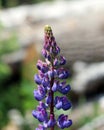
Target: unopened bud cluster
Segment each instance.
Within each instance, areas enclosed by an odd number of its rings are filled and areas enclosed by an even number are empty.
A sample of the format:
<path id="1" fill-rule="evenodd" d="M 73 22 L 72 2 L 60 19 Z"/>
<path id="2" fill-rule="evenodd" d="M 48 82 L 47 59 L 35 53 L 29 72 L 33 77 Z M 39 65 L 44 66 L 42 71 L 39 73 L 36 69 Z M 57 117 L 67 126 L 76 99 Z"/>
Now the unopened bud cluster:
<path id="1" fill-rule="evenodd" d="M 66 61 L 65 57 L 64 57 L 60 55 L 59 56 L 60 50 L 59 46 L 57 46 L 55 39 L 53 35 L 52 30 L 50 26 L 46 25 L 44 30 L 45 34 L 44 45 L 42 50 L 42 54 L 45 59 L 45 62 L 38 60 L 37 65 L 38 71 L 39 73 L 34 76 L 34 79 L 37 84 L 37 90 L 34 90 L 34 96 L 37 101 L 39 101 L 39 105 L 38 105 L 36 110 L 33 110 L 32 115 L 41 122 L 36 130 L 46 130 L 47 128 L 51 128 L 49 129 L 54 130 L 54 126 L 56 125 L 60 128 L 62 129 L 67 128 L 72 125 L 72 120 L 68 119 L 68 115 L 61 114 L 56 120 L 56 118 L 54 114 L 54 108 L 58 109 L 56 110 L 62 109 L 66 111 L 67 110 L 71 108 L 71 104 L 67 97 L 65 96 L 70 90 L 71 89 L 69 84 L 66 83 L 65 78 L 66 80 L 69 76 L 69 72 L 61 66 L 65 65 Z M 62 96 L 56 96 L 55 98 L 54 94 L 55 92 L 59 92 L 64 95 Z M 49 112 L 46 111 L 49 110 Z"/>

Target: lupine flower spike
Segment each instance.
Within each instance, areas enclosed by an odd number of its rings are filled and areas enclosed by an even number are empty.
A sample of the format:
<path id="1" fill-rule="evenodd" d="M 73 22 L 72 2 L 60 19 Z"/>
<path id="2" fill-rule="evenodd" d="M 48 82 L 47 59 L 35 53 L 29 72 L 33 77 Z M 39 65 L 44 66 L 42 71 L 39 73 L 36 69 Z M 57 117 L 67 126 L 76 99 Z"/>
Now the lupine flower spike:
<path id="1" fill-rule="evenodd" d="M 69 72 L 61 66 L 65 65 L 66 61 L 65 57 L 60 55 L 60 50 L 59 46 L 57 46 L 55 39 L 53 35 L 52 30 L 50 26 L 46 25 L 44 31 L 45 32 L 44 45 L 42 51 L 42 55 L 45 59 L 45 62 L 38 60 L 37 64 L 37 68 L 39 71 L 39 73 L 34 76 L 34 79 L 37 85 L 38 89 L 36 90 L 34 90 L 34 97 L 38 102 L 39 100 L 39 105 L 38 105 L 36 110 L 33 110 L 32 115 L 41 122 L 36 129 L 37 130 L 45 130 L 48 128 L 50 128 L 50 130 L 54 130 L 55 125 L 62 129 L 70 127 L 72 124 L 72 120 L 70 119 L 68 119 L 68 115 L 61 114 L 56 120 L 56 118 L 54 112 L 54 108 L 58 109 L 56 110 L 62 109 L 66 111 L 67 110 L 71 108 L 71 104 L 67 97 L 65 96 L 70 90 L 71 89 L 69 84 L 66 83 L 66 81 L 60 81 L 67 79 L 69 76 Z M 58 96 L 55 97 L 54 94 L 55 92 L 59 92 L 64 95 L 60 97 Z M 47 113 L 47 108 L 50 111 L 48 112 Z M 42 101 L 43 99 L 43 103 Z"/>

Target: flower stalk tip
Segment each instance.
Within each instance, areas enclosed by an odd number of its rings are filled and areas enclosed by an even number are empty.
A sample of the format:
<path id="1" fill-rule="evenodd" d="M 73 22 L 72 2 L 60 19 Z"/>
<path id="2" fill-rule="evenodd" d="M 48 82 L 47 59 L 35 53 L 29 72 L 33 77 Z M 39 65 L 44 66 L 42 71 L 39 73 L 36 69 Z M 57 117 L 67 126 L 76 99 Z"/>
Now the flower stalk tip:
<path id="1" fill-rule="evenodd" d="M 47 31 L 51 31 L 51 29 L 52 31 L 51 26 L 47 25 L 45 25 L 44 29 L 47 33 Z"/>

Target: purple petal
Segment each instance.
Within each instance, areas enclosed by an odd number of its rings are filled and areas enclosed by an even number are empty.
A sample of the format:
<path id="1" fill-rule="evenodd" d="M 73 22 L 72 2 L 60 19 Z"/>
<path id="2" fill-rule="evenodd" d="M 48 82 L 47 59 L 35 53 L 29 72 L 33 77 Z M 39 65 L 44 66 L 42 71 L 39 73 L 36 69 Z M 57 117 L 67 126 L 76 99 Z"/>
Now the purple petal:
<path id="1" fill-rule="evenodd" d="M 65 87 L 61 85 L 58 90 L 60 91 L 58 92 L 61 92 L 63 94 L 67 94 L 70 90 L 71 89 L 70 85 L 66 85 Z"/>
<path id="2" fill-rule="evenodd" d="M 41 80 L 38 74 L 37 73 L 34 77 L 35 82 L 40 85 L 41 84 Z"/>
<path id="3" fill-rule="evenodd" d="M 62 106 L 63 110 L 67 110 L 71 108 L 71 104 L 67 98 L 66 97 L 65 95 L 63 98 L 62 96 L 62 103 L 63 105 Z"/>
<path id="4" fill-rule="evenodd" d="M 54 62 L 54 66 L 58 66 L 59 64 L 59 62 L 57 58 L 55 58 Z"/>
<path id="5" fill-rule="evenodd" d="M 50 83 L 48 78 L 46 77 L 45 76 L 42 80 L 42 85 L 45 87 L 49 86 Z"/>
<path id="6" fill-rule="evenodd" d="M 66 128 L 70 127 L 72 124 L 72 120 L 68 120 L 65 125 L 66 125 Z"/>
<path id="7" fill-rule="evenodd" d="M 71 108 L 71 103 L 66 103 L 68 104 L 65 104 L 62 106 L 63 110 L 67 110 Z"/>
<path id="8" fill-rule="evenodd" d="M 50 105 L 49 104 L 51 103 L 52 99 L 50 92 L 46 98 L 46 104 Z"/>
<path id="9" fill-rule="evenodd" d="M 59 78 L 61 79 L 65 79 L 69 77 L 69 72 L 66 70 L 62 68 L 60 68 L 57 72 Z"/>
<path id="10" fill-rule="evenodd" d="M 60 57 L 60 65 L 64 65 L 66 62 L 66 61 L 65 57 L 61 56 Z"/>
<path id="11" fill-rule="evenodd" d="M 48 71 L 48 74 L 49 78 L 53 78 L 54 76 L 54 72 L 55 71 L 52 70 Z"/>
<path id="12" fill-rule="evenodd" d="M 58 90 L 59 86 L 58 80 L 57 82 L 55 81 L 52 87 L 52 91 L 55 92 Z"/>
<path id="13" fill-rule="evenodd" d="M 39 123 L 38 128 L 35 129 L 37 130 L 46 130 L 44 126 L 40 124 Z"/>
<path id="14" fill-rule="evenodd" d="M 62 108 L 62 102 L 60 102 L 55 105 L 55 106 L 58 110 Z"/>
<path id="15" fill-rule="evenodd" d="M 36 98 L 39 102 L 40 101 L 45 97 L 46 93 L 46 92 L 45 88 L 44 88 L 40 86 L 39 85 L 38 90 L 34 90 L 34 94 L 35 100 Z"/>
<path id="16" fill-rule="evenodd" d="M 45 49 L 42 49 L 42 54 L 46 59 L 47 53 Z"/>
<path id="17" fill-rule="evenodd" d="M 56 121 L 53 115 L 51 113 L 50 118 L 47 124 L 49 126 L 47 127 L 51 127 L 55 126 L 56 122 Z"/>
<path id="18" fill-rule="evenodd" d="M 36 110 L 34 110 L 33 109 L 32 114 L 35 118 L 37 118 L 37 114 L 38 114 Z"/>
<path id="19" fill-rule="evenodd" d="M 70 120 L 68 120 L 68 116 L 63 114 L 61 114 L 58 118 L 58 120 L 57 125 L 62 129 L 67 128 L 72 125 L 72 121 Z"/>
<path id="20" fill-rule="evenodd" d="M 57 109 L 61 109 L 63 104 L 62 105 L 62 101 L 61 98 L 57 96 L 56 98 L 55 96 L 55 102 L 54 100 L 55 106 Z"/>

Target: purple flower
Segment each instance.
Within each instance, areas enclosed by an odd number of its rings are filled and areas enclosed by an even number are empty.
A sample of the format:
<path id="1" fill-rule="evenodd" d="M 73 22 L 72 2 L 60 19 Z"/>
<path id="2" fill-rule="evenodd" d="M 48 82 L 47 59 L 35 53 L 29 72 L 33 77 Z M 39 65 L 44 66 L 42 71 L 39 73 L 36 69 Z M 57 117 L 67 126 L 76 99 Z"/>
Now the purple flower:
<path id="1" fill-rule="evenodd" d="M 60 56 L 58 59 L 57 57 L 55 58 L 53 63 L 55 67 L 57 67 L 61 65 L 65 65 L 66 64 L 66 60 L 64 56 Z"/>
<path id="2" fill-rule="evenodd" d="M 55 56 L 59 54 L 60 52 L 60 48 L 57 46 L 52 46 L 54 47 L 50 47 L 50 54 L 53 54 Z"/>
<path id="3" fill-rule="evenodd" d="M 39 104 L 41 105 L 37 107 L 37 110 L 33 110 L 32 113 L 33 116 L 41 122 L 49 120 L 48 119 L 48 115 L 45 108 L 44 107 L 46 106 L 42 107 L 42 106 L 46 104 Z"/>
<path id="4" fill-rule="evenodd" d="M 37 130 L 46 130 L 44 126 L 40 124 L 39 123 L 38 128 L 35 129 Z"/>
<path id="5" fill-rule="evenodd" d="M 53 63 L 55 67 L 60 65 L 58 58 L 55 58 L 54 62 Z"/>
<path id="6" fill-rule="evenodd" d="M 61 109 L 62 107 L 63 110 L 67 110 L 71 108 L 71 104 L 66 97 L 67 96 L 60 97 L 56 96 L 54 101 L 55 105 L 55 106 L 57 109 Z"/>
<path id="7" fill-rule="evenodd" d="M 62 108 L 62 103 L 63 105 L 61 98 L 57 96 L 56 95 L 54 102 L 55 106 L 58 110 Z"/>
<path id="8" fill-rule="evenodd" d="M 69 84 L 66 85 L 66 82 L 63 82 L 59 84 L 58 91 L 62 93 L 63 94 L 67 94 L 70 90 L 71 89 Z"/>
<path id="9" fill-rule="evenodd" d="M 39 75 L 37 73 L 34 77 L 35 82 L 39 85 L 41 84 L 41 79 Z"/>
<path id="10" fill-rule="evenodd" d="M 48 52 L 46 57 L 50 62 L 52 60 L 51 56 Z"/>
<path id="11" fill-rule="evenodd" d="M 43 48 L 42 51 L 42 56 L 49 60 L 49 61 L 53 60 L 51 58 L 51 56 L 48 51 Z"/>
<path id="12" fill-rule="evenodd" d="M 57 45 L 54 37 L 52 37 L 52 41 L 51 44 L 52 46 L 56 46 Z"/>
<path id="13" fill-rule="evenodd" d="M 61 69 L 58 69 L 57 73 L 59 78 L 62 79 L 67 79 L 69 76 L 69 72 L 63 68 L 59 68 Z"/>
<path id="14" fill-rule="evenodd" d="M 49 70 L 48 65 L 40 60 L 38 60 L 37 67 L 41 72 L 42 70 L 42 73 L 45 73 Z"/>
<path id="15" fill-rule="evenodd" d="M 49 78 L 46 74 L 41 81 L 42 83 L 41 84 L 48 90 L 50 90 L 50 83 Z"/>
<path id="16" fill-rule="evenodd" d="M 48 107 L 45 105 L 46 104 L 41 101 L 39 103 L 39 106 L 36 107 L 39 109 L 43 109 L 41 108 L 45 109 Z"/>
<path id="17" fill-rule="evenodd" d="M 59 89 L 60 85 L 59 87 L 59 81 L 54 81 L 54 83 L 52 87 L 52 91 L 55 92 Z"/>
<path id="18" fill-rule="evenodd" d="M 59 58 L 60 62 L 60 65 L 65 65 L 66 61 L 65 57 L 64 56 L 60 56 L 60 60 Z"/>
<path id="19" fill-rule="evenodd" d="M 48 75 L 50 79 L 54 77 L 55 74 L 53 70 L 51 69 L 52 70 L 48 71 Z"/>
<path id="20" fill-rule="evenodd" d="M 50 44 L 49 39 L 45 39 L 48 41 L 45 41 L 44 45 L 44 49 L 48 51 L 50 50 Z"/>
<path id="21" fill-rule="evenodd" d="M 47 58 L 47 52 L 43 47 L 42 52 L 42 56 L 46 58 Z"/>
<path id="22" fill-rule="evenodd" d="M 36 98 L 39 102 L 40 101 L 45 97 L 46 93 L 46 91 L 44 87 L 40 86 L 38 86 L 38 90 L 34 90 L 34 94 L 35 100 Z"/>
<path id="23" fill-rule="evenodd" d="M 59 110 L 60 109 L 67 110 L 71 108 L 71 104 L 69 100 L 68 100 L 66 96 L 60 96 L 62 97 L 56 96 L 56 98 L 54 93 L 58 91 L 59 92 L 64 95 L 68 93 L 70 90 L 70 85 L 65 83 L 65 81 L 62 82 L 59 80 L 63 79 L 63 80 L 68 78 L 69 77 L 69 73 L 66 69 L 62 68 L 61 69 L 61 65 L 65 65 L 66 64 L 66 60 L 64 56 L 60 56 L 60 49 L 55 40 L 51 27 L 47 25 L 46 27 L 45 25 L 45 31 L 44 29 L 45 34 L 44 41 L 44 45 L 42 50 L 42 54 L 45 59 L 45 62 L 38 60 L 37 64 L 38 74 L 37 73 L 34 77 L 34 79 L 38 86 L 38 90 L 34 90 L 34 96 L 37 101 L 39 101 L 39 106 L 38 104 L 37 109 L 32 111 L 32 115 L 43 124 L 39 124 L 38 128 L 35 129 L 38 130 L 45 130 L 48 128 L 52 128 L 50 129 L 54 130 L 54 126 L 57 124 L 59 127 L 59 128 L 63 129 L 68 127 L 71 126 L 72 122 L 71 120 L 68 120 L 68 116 L 66 115 L 61 114 L 58 118 L 58 120 L 55 119 L 54 111 L 54 107 L 55 107 Z M 41 101 L 43 100 L 44 102 Z M 47 111 L 48 108 L 48 113 Z"/>
<path id="24" fill-rule="evenodd" d="M 45 100 L 46 102 L 47 107 L 50 103 L 51 104 L 52 99 L 51 94 L 49 91 L 48 95 Z"/>
<path id="25" fill-rule="evenodd" d="M 65 96 L 61 97 L 62 103 L 62 108 L 63 110 L 67 110 L 71 108 L 71 104 L 67 98 L 68 97 Z"/>
<path id="26" fill-rule="evenodd" d="M 55 56 L 59 54 L 60 53 L 60 49 L 57 45 L 56 47 L 53 51 L 53 52 Z"/>
<path id="27" fill-rule="evenodd" d="M 41 122 L 45 121 L 46 119 L 47 121 L 47 114 L 45 110 L 44 109 L 40 111 L 33 110 L 32 115 Z"/>
<path id="28" fill-rule="evenodd" d="M 63 114 L 62 114 L 58 117 L 58 121 L 57 125 L 62 129 L 67 128 L 72 125 L 72 120 L 68 120 L 68 116 Z"/>

